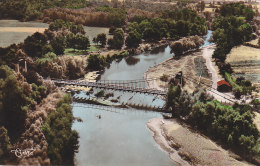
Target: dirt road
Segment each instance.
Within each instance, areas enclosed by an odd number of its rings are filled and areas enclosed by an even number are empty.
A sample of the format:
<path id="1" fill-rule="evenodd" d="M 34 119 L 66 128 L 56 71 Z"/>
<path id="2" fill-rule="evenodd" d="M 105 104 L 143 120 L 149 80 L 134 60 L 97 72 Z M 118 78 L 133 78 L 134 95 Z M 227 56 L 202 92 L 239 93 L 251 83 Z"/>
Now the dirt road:
<path id="1" fill-rule="evenodd" d="M 212 56 L 216 46 L 214 45 L 216 44 L 211 44 L 213 45 L 209 45 L 203 48 L 202 53 L 203 58 L 206 60 L 206 64 L 207 68 L 212 76 L 212 87 L 207 90 L 208 94 L 212 95 L 214 98 L 222 102 L 230 103 L 235 102 L 239 102 L 235 100 L 233 95 L 231 94 L 233 93 L 221 93 L 217 91 L 217 82 L 223 79 L 218 73 L 218 72 L 216 69 L 216 65 L 213 64 L 212 60 Z"/>

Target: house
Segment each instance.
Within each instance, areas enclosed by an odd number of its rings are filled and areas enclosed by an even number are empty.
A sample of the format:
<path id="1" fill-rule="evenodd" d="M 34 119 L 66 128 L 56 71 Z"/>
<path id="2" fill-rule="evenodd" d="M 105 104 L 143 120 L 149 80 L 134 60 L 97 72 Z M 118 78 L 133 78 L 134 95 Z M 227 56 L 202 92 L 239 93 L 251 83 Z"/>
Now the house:
<path id="1" fill-rule="evenodd" d="M 228 92 L 232 90 L 232 88 L 229 83 L 224 80 L 220 80 L 222 81 L 218 81 L 217 84 L 217 90 L 221 92 Z"/>

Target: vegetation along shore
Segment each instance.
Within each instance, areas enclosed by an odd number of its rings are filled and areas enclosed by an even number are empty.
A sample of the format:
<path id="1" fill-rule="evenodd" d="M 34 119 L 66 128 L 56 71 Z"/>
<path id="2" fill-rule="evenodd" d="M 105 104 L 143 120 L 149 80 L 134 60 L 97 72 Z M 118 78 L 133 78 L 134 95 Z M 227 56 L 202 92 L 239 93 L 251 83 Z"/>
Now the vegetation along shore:
<path id="1" fill-rule="evenodd" d="M 256 2 L 236 2 L 180 1 L 123 1 L 99 1 L 71 0 L 63 1 L 55 0 L 51 1 L 41 0 L 1 0 L 0 5 L 0 45 L 0 165 L 82 165 L 76 155 L 84 144 L 81 127 L 74 125 L 76 120 L 83 121 L 74 117 L 73 105 L 77 102 L 87 106 L 91 104 L 117 109 L 121 108 L 140 111 L 149 109 L 155 111 L 163 112 L 163 118 L 157 117 L 151 119 L 145 124 L 152 133 L 154 139 L 163 151 L 167 152 L 175 165 L 260 165 L 259 110 L 260 106 L 259 95 L 259 56 L 260 44 L 259 33 L 260 28 L 259 13 L 260 5 Z M 133 68 L 138 63 L 144 63 L 137 56 L 150 56 L 145 61 L 152 61 L 153 56 L 159 56 L 166 50 L 170 50 L 168 55 L 173 56 L 164 59 L 157 63 L 149 64 L 141 74 L 147 82 L 147 86 L 143 83 L 147 91 L 161 90 L 161 95 L 153 97 L 149 103 L 153 104 L 158 102 L 159 106 L 152 107 L 147 104 L 137 104 L 129 102 L 136 94 L 126 100 L 123 93 L 118 96 L 105 88 L 97 90 L 95 88 L 66 85 L 60 87 L 54 84 L 55 80 L 82 83 L 86 82 L 101 83 L 109 82 L 115 78 L 101 78 L 108 68 L 117 66 L 122 60 L 128 65 L 133 67 L 131 72 L 138 73 L 139 68 Z M 31 154 L 22 153 L 19 158 L 14 150 L 33 150 Z M 130 81 L 139 77 L 123 76 L 129 80 L 122 80 L 117 77 L 115 81 Z M 103 117 L 99 113 L 94 120 L 105 126 L 102 122 Z M 205 38 L 210 29 L 212 33 L 210 41 Z M 120 123 L 130 120 L 136 123 L 133 119 L 121 119 Z M 95 148 L 100 148 L 94 138 Z M 119 115 L 121 111 L 109 111 Z M 88 102 L 84 98 L 80 96 L 88 96 Z M 126 161 L 133 160 L 126 157 Z M 94 111 L 89 108 L 85 111 Z M 130 138 L 135 140 L 136 135 Z M 125 146 L 126 142 L 119 144 Z M 124 103 L 119 99 L 124 98 Z M 120 86 L 126 86 L 122 82 Z M 136 153 L 137 157 L 141 151 Z M 92 133 L 88 133 L 90 138 Z"/>

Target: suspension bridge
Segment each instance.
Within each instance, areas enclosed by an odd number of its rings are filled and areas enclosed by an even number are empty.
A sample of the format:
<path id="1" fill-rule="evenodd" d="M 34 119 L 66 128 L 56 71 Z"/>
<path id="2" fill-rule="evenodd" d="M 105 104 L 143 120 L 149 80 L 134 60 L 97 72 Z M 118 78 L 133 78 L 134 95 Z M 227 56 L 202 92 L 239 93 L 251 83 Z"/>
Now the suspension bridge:
<path id="1" fill-rule="evenodd" d="M 140 93 L 153 95 L 162 96 L 166 96 L 168 90 L 169 89 L 165 88 L 162 90 L 160 90 L 152 88 L 148 88 L 146 85 L 147 81 L 148 82 L 154 81 L 161 78 L 152 78 L 154 79 L 143 80 L 145 79 L 133 80 L 101 80 L 97 82 L 88 81 L 84 80 L 53 80 L 54 83 L 60 86 L 69 85 L 74 86 L 89 87 L 101 89 L 105 89 L 112 90 L 129 92 L 136 93 Z"/>
<path id="2" fill-rule="evenodd" d="M 159 77 L 157 78 L 151 78 L 147 80 L 143 79 L 131 80 L 101 80 L 97 82 L 88 81 L 82 80 L 53 80 L 53 82 L 60 86 L 68 85 L 86 87 L 90 87 L 94 88 L 112 90 L 128 92 L 137 93 L 160 96 L 164 97 L 167 95 L 168 89 L 169 88 L 161 88 L 161 90 L 150 88 L 146 85 L 148 84 L 161 78 Z M 183 78 L 187 81 L 193 82 L 199 86 L 200 86 L 204 85 L 210 93 L 218 96 L 222 98 L 231 103 L 233 103 L 238 102 L 238 101 L 228 94 L 223 93 L 219 92 L 210 85 L 206 85 L 205 83 L 199 82 L 198 84 L 198 80 L 193 78 L 189 76 L 182 75 Z M 176 76 L 176 74 L 171 76 L 172 78 Z M 165 82 L 166 85 L 169 82 Z M 163 87 L 167 87 L 169 86 L 165 86 Z"/>

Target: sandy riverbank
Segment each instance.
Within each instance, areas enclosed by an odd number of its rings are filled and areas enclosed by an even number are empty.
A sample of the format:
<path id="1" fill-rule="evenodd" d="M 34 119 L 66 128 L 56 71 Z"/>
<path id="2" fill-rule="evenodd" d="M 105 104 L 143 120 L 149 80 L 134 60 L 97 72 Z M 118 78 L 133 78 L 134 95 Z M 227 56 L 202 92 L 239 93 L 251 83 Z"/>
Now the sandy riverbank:
<path id="1" fill-rule="evenodd" d="M 200 83 L 200 87 L 205 88 L 206 88 L 212 84 L 210 79 L 209 78 L 201 77 L 197 74 L 196 69 L 196 65 L 194 61 L 195 58 L 202 57 L 202 51 L 196 51 L 198 52 L 193 52 L 188 55 L 181 57 L 178 59 L 171 58 L 159 64 L 148 69 L 144 76 L 147 82 L 149 87 L 161 90 L 168 87 L 168 82 L 165 82 L 159 79 L 148 81 L 149 79 L 154 78 L 158 78 L 164 75 L 165 75 L 170 79 L 173 75 L 179 73 L 177 72 L 182 71 L 184 76 L 190 80 L 184 80 L 184 85 L 183 89 L 191 93 L 198 87 L 198 83 Z"/>
<path id="2" fill-rule="evenodd" d="M 153 132 L 153 136 L 155 140 L 161 148 L 168 153 L 170 158 L 181 165 L 210 165 L 231 166 L 250 165 L 250 164 L 236 160 L 235 158 L 239 158 L 240 157 L 222 148 L 208 138 L 199 134 L 195 131 L 190 129 L 187 125 L 181 124 L 175 119 L 168 120 L 161 118 L 155 118 L 147 122 L 147 127 Z M 209 48 L 203 48 L 201 52 L 197 52 L 187 56 L 182 57 L 177 60 L 171 58 L 155 66 L 150 68 L 145 74 L 145 79 L 148 80 L 151 78 L 157 77 L 157 78 L 165 74 L 169 75 L 176 73 L 181 70 L 186 75 L 197 78 L 199 81 L 199 77 L 196 71 L 196 67 L 194 62 L 194 58 L 203 55 L 207 63 L 208 59 L 203 54 L 208 52 L 212 53 L 212 50 Z M 149 87 L 158 89 L 163 90 L 166 84 L 159 80 L 147 81 Z M 197 84 L 187 82 L 184 89 L 191 93 L 197 86 Z M 213 86 L 212 82 L 208 78 L 203 78 L 205 83 L 208 83 L 209 86 Z M 210 66 L 214 69 L 214 64 Z M 218 76 L 216 76 L 216 82 L 217 80 Z"/>
<path id="3" fill-rule="evenodd" d="M 228 166 L 238 166 L 251 165 L 245 162 L 239 161 L 233 158 L 230 153 L 219 146 L 208 138 L 199 134 L 196 132 L 191 130 L 186 126 L 177 122 L 177 120 L 172 119 L 154 118 L 147 123 L 147 127 L 153 132 L 155 140 L 163 150 L 167 152 L 172 160 L 182 165 L 205 165 Z M 234 155 L 232 156 L 239 158 L 238 156 Z"/>

